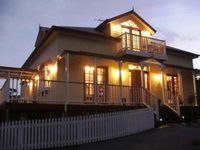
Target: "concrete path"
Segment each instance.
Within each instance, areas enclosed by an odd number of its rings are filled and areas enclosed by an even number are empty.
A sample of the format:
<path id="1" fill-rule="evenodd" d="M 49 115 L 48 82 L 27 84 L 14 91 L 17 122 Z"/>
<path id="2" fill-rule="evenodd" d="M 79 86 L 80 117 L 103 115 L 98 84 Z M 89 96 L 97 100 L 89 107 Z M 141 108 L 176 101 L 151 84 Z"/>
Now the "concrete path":
<path id="1" fill-rule="evenodd" d="M 194 123 L 190 124 L 192 125 L 182 124 L 175 124 L 165 125 L 158 128 L 141 133 L 125 137 L 107 141 L 89 144 L 74 147 L 70 147 L 59 149 L 62 150 L 200 150 L 200 124 Z"/>

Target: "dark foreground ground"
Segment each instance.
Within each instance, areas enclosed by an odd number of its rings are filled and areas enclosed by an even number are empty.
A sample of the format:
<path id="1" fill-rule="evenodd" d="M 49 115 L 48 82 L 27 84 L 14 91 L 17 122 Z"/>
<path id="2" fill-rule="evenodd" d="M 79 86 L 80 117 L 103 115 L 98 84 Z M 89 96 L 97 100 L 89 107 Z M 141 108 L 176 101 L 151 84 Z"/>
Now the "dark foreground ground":
<path id="1" fill-rule="evenodd" d="M 184 124 L 171 124 L 162 126 L 158 128 L 141 133 L 125 137 L 107 141 L 89 144 L 74 147 L 70 147 L 59 149 L 62 150 L 200 150 L 200 123 L 196 123 L 186 124 L 182 123 Z"/>

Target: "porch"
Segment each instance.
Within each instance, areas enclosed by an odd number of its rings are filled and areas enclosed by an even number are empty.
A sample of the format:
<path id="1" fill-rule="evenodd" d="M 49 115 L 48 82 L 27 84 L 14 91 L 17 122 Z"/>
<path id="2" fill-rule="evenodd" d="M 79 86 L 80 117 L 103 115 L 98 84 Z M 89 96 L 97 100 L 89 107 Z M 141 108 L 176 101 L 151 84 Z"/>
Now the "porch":
<path id="1" fill-rule="evenodd" d="M 5 78 L 6 80 L 0 91 L 0 104 L 2 105 L 7 103 L 16 104 L 35 104 L 60 105 L 66 113 L 69 105 L 108 106 L 145 106 L 151 108 L 158 115 L 158 101 L 170 108 L 171 110 L 180 115 L 180 105 L 188 105 L 185 100 L 188 95 L 182 87 L 186 85 L 185 80 L 191 80 L 189 87 L 192 93 L 195 91 L 193 84 L 196 75 L 192 75 L 192 71 L 188 73 L 191 78 L 185 75 L 189 71 L 181 69 L 167 67 L 160 62 L 153 59 L 149 59 L 138 62 L 134 61 L 117 60 L 108 58 L 89 56 L 77 54 L 66 53 L 54 62 L 44 63 L 43 67 L 40 66 L 39 70 L 8 69 L 1 69 L 2 78 Z M 196 103 L 191 104 L 196 106 Z"/>
<path id="2" fill-rule="evenodd" d="M 74 82 L 70 82 L 66 85 L 66 81 L 50 80 L 39 80 L 33 79 L 15 78 L 11 78 L 5 82 L 1 90 L 1 103 L 15 103 L 38 104 L 65 104 L 67 101 L 67 104 L 88 105 L 119 105 L 136 106 L 145 103 L 152 105 L 155 96 L 149 92 L 144 88 L 140 87 L 136 87 L 125 85 L 119 86 L 121 85 L 101 84 L 88 83 Z M 67 91 L 68 88 L 68 93 Z"/>

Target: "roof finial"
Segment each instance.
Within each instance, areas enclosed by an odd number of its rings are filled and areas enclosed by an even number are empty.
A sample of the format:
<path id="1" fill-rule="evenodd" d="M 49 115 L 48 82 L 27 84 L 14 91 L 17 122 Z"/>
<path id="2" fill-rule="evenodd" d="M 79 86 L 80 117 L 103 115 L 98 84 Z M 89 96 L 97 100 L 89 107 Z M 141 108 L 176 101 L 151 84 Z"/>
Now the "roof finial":
<path id="1" fill-rule="evenodd" d="M 134 4 L 132 7 L 132 11 L 134 12 Z"/>

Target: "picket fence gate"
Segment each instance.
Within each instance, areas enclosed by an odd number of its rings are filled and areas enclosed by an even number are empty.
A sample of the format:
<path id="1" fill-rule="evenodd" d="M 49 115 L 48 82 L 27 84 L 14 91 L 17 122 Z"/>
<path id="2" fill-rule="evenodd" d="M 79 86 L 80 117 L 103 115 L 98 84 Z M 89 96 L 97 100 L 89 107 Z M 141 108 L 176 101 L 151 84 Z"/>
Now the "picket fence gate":
<path id="1" fill-rule="evenodd" d="M 16 121 L 5 122 L 1 123 L 0 128 L 0 150 L 18 150 L 41 149 L 77 145 L 112 139 L 119 137 L 125 136 L 143 131 L 154 128 L 154 116 L 153 111 L 147 108 L 142 109 L 108 113 L 91 115 L 87 116 L 69 117 L 34 120 Z"/>

